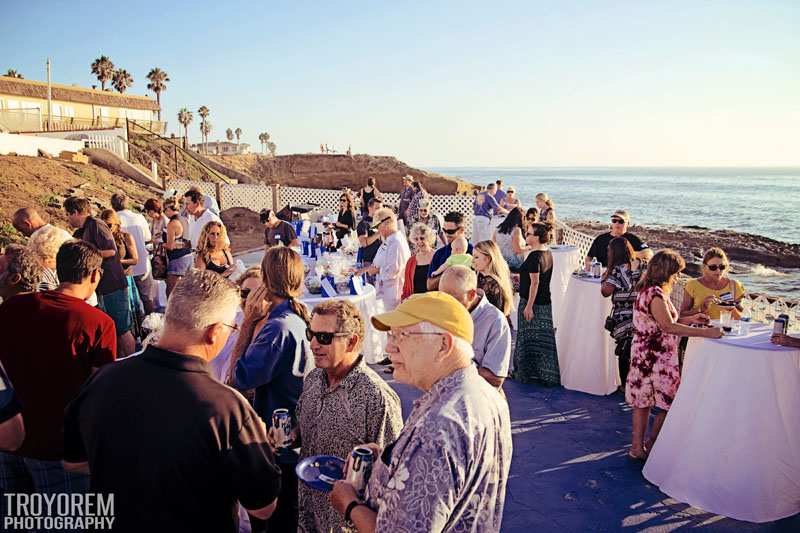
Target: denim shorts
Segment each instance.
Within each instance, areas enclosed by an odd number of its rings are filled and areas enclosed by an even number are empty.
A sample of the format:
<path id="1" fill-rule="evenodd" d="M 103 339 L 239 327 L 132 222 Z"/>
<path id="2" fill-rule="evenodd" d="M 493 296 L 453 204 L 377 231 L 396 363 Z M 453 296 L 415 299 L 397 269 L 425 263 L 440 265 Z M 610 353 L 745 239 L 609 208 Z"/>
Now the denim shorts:
<path id="1" fill-rule="evenodd" d="M 132 315 L 129 288 L 127 287 L 104 295 L 100 298 L 99 307 L 107 314 L 111 317 L 115 324 L 117 337 L 132 329 Z"/>
<path id="2" fill-rule="evenodd" d="M 194 258 L 194 254 L 190 253 L 176 259 L 170 259 L 168 263 L 167 273 L 176 276 L 183 276 L 191 266 Z"/>

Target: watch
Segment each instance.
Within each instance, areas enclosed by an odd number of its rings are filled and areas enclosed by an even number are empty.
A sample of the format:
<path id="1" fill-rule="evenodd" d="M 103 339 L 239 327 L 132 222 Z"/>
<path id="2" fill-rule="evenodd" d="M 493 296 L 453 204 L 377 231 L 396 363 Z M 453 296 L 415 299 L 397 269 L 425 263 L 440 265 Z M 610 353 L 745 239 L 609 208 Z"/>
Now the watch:
<path id="1" fill-rule="evenodd" d="M 352 511 L 359 506 L 366 506 L 365 503 L 358 500 L 353 500 L 347 505 L 344 515 L 344 520 L 348 523 L 352 523 L 351 518 Z"/>

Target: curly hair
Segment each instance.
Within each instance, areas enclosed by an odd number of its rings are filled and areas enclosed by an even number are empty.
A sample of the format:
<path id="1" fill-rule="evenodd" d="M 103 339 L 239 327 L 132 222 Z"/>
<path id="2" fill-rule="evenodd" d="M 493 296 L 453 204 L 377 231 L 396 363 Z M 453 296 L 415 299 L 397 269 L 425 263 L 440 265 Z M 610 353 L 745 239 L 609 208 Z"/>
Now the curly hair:
<path id="1" fill-rule="evenodd" d="M 430 226 L 420 223 L 415 223 L 411 228 L 409 232 L 409 239 L 413 245 L 416 240 L 416 236 L 421 235 L 431 248 L 435 247 L 437 235 Z"/>
<path id="2" fill-rule="evenodd" d="M 216 241 L 220 251 L 225 251 L 229 250 L 229 243 L 225 226 L 220 222 L 212 220 L 205 225 L 202 230 L 198 240 L 198 244 L 196 252 L 197 256 L 201 257 L 204 262 L 208 263 L 211 259 L 211 255 L 215 250 L 212 246 L 209 239 L 209 234 L 212 229 L 216 227 L 220 229 L 220 235 Z"/>
<path id="3" fill-rule="evenodd" d="M 19 278 L 18 284 L 23 291 L 30 292 L 36 290 L 41 279 L 42 271 L 41 266 L 34 254 L 29 251 L 26 247 L 15 244 L 11 244 L 6 247 L 5 254 L 8 260 L 6 269 L 9 275 L 17 274 Z"/>
<path id="4" fill-rule="evenodd" d="M 58 251 L 62 244 L 72 239 L 67 236 L 63 230 L 53 226 L 47 226 L 42 228 L 33 235 L 31 237 L 28 244 L 28 250 L 32 252 L 42 263 L 48 260 L 55 259 Z"/>

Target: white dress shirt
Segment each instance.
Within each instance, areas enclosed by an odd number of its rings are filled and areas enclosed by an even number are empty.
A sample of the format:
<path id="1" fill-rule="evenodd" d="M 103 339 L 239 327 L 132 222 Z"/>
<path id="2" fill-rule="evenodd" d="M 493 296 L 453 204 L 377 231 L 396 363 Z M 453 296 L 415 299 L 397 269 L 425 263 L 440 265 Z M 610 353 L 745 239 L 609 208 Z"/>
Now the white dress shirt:
<path id="1" fill-rule="evenodd" d="M 407 241 L 401 232 L 397 231 L 385 239 L 385 240 L 377 252 L 372 265 L 380 270 L 376 276 L 377 290 L 377 297 L 383 301 L 386 312 L 393 310 L 400 302 L 404 280 L 405 266 L 411 254 Z"/>
<path id="2" fill-rule="evenodd" d="M 205 209 L 203 213 L 196 219 L 193 214 L 188 217 L 189 231 L 189 237 L 193 249 L 197 249 L 200 236 L 201 233 L 206 224 L 212 221 L 222 223 L 220 218 L 209 209 Z"/>
<path id="3" fill-rule="evenodd" d="M 132 272 L 134 276 L 141 276 L 145 275 L 151 271 L 151 267 L 146 242 L 151 241 L 152 237 L 149 225 L 144 216 L 127 209 L 117 212 L 121 226 L 121 230 L 130 234 L 135 242 L 138 255 L 138 263 L 132 267 Z"/>

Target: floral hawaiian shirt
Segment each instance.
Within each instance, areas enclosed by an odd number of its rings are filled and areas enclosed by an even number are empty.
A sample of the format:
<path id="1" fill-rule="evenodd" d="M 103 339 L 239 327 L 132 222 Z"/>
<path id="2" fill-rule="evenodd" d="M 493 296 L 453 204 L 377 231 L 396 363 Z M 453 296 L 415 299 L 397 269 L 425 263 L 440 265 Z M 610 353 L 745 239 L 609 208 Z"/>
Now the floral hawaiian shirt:
<path id="1" fill-rule="evenodd" d="M 458 370 L 437 382 L 425 395 L 418 399 L 398 440 L 384 451 L 381 458 L 376 460 L 368 488 L 368 504 L 378 512 L 376 530 L 400 533 L 440 531 L 451 532 L 496 532 L 500 530 L 507 481 L 512 455 L 512 444 L 508 406 L 497 390 L 489 385 L 478 373 L 474 365 Z"/>

